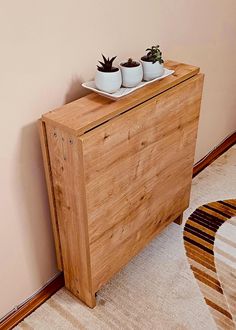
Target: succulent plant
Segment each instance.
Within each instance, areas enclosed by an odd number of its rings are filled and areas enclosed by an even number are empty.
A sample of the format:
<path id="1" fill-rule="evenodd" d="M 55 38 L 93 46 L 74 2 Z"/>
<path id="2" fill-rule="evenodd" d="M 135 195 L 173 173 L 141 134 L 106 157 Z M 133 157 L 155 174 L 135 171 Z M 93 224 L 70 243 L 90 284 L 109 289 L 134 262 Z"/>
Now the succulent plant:
<path id="1" fill-rule="evenodd" d="M 118 68 L 114 67 L 113 66 L 113 62 L 116 58 L 116 56 L 111 58 L 112 59 L 106 58 L 102 53 L 103 61 L 105 62 L 98 61 L 101 65 L 102 66 L 97 65 L 98 70 L 102 72 L 113 72 L 118 71 Z"/>
<path id="2" fill-rule="evenodd" d="M 165 62 L 163 61 L 162 57 L 162 53 L 159 48 L 160 46 L 158 45 L 156 46 L 152 46 L 151 48 L 147 48 L 146 50 L 148 53 L 144 56 L 141 58 L 145 61 L 152 62 L 152 63 L 156 63 L 157 61 L 161 64 Z"/>
<path id="3" fill-rule="evenodd" d="M 122 66 L 127 67 L 136 67 L 140 65 L 140 63 L 135 61 L 131 58 L 130 58 L 126 61 L 128 62 L 122 63 Z"/>

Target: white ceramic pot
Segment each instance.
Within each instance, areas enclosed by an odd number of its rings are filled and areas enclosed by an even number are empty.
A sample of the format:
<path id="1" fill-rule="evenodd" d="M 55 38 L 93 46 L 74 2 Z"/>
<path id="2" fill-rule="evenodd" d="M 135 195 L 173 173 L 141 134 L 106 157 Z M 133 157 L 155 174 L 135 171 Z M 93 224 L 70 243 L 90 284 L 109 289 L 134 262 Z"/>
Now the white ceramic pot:
<path id="1" fill-rule="evenodd" d="M 142 81 L 143 77 L 143 69 L 141 63 L 139 63 L 139 65 L 135 67 L 126 67 L 121 65 L 123 64 L 120 64 L 120 67 L 122 75 L 122 85 L 125 87 L 134 87 L 136 86 Z"/>
<path id="2" fill-rule="evenodd" d="M 141 61 L 143 68 L 143 79 L 146 81 L 148 81 L 156 78 L 164 74 L 164 68 L 162 63 L 161 65 L 158 61 L 154 63 L 146 61 L 141 60 Z"/>
<path id="3" fill-rule="evenodd" d="M 95 84 L 98 89 L 105 92 L 109 93 L 113 93 L 117 91 L 121 86 L 122 82 L 121 72 L 119 68 L 118 71 L 112 72 L 103 72 L 98 70 L 96 71 L 95 80 Z"/>

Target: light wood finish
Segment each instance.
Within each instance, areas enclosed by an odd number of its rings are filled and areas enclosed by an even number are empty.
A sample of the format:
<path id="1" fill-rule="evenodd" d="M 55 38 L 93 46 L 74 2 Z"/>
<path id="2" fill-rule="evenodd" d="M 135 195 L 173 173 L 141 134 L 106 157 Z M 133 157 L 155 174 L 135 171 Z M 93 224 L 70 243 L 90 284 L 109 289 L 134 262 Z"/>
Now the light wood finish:
<path id="1" fill-rule="evenodd" d="M 151 84 L 130 96 L 116 102 L 92 94 L 58 110 L 43 116 L 47 135 L 41 143 L 47 143 L 50 167 L 45 167 L 46 171 L 51 171 L 51 178 L 59 231 L 58 239 L 61 250 L 66 287 L 90 307 L 95 307 L 95 293 L 158 233 L 171 222 L 177 219 L 188 206 L 197 129 L 203 82 L 203 74 L 197 74 L 199 68 L 171 62 L 175 66 L 177 74 L 170 79 Z"/>
<path id="2" fill-rule="evenodd" d="M 92 93 L 85 97 L 83 97 L 60 108 L 43 115 L 43 120 L 48 123 L 59 126 L 73 134 L 78 136 L 123 112 L 159 94 L 189 78 L 195 75 L 199 72 L 199 68 L 185 64 L 172 61 L 168 61 L 164 64 L 167 68 L 175 70 L 174 74 L 160 81 L 154 82 L 115 102 L 109 99 L 94 93 Z"/>
<path id="3" fill-rule="evenodd" d="M 39 293 L 34 297 L 32 299 L 28 300 L 24 307 L 25 312 L 24 313 L 20 310 L 15 311 L 0 322 L 0 329 L 9 329 L 17 324 L 22 321 L 25 317 L 31 313 L 52 295 L 56 291 L 63 287 L 64 283 L 63 275 L 62 273 L 49 284 Z M 212 150 L 210 154 L 205 156 L 200 162 L 194 165 L 193 170 L 193 175 L 196 176 L 200 173 L 199 168 L 199 164 L 204 161 L 204 168 L 205 168 L 212 163 L 212 157 L 215 161 L 219 157 L 225 152 L 229 149 L 229 145 L 233 146 L 236 142 L 236 132 L 234 132 L 229 138 L 221 142 L 217 147 Z M 183 216 L 179 216 L 175 221 L 179 219 L 179 218 Z M 217 152 L 214 151 L 217 150 Z"/>
<path id="4" fill-rule="evenodd" d="M 57 262 L 58 269 L 61 270 L 63 269 L 61 253 L 61 247 L 59 235 L 59 231 L 56 211 L 55 200 L 53 184 L 51 168 L 49 157 L 49 155 L 47 139 L 45 127 L 45 123 L 40 119 L 39 121 L 38 119 L 38 126 L 40 138 L 43 160 L 45 172 L 45 176 L 49 201 L 50 212 L 54 238 L 56 252 Z"/>
<path id="5" fill-rule="evenodd" d="M 201 97 L 203 77 L 199 75 L 187 81 L 94 129 L 80 137 L 83 145 L 86 193 L 87 197 L 88 224 L 93 282 L 93 292 L 95 292 L 132 257 L 165 225 L 174 220 L 188 205 L 190 184 L 192 175 L 192 168 Z"/>
<path id="6" fill-rule="evenodd" d="M 95 307 L 95 296 L 91 292 L 91 279 L 90 258 L 88 236 L 85 192 L 81 143 L 78 139 L 57 128 L 47 125 L 47 135 L 50 158 L 53 180 L 58 220 L 60 231 L 60 237 L 62 248 L 63 268 L 66 287 L 75 295 L 91 307 Z"/>

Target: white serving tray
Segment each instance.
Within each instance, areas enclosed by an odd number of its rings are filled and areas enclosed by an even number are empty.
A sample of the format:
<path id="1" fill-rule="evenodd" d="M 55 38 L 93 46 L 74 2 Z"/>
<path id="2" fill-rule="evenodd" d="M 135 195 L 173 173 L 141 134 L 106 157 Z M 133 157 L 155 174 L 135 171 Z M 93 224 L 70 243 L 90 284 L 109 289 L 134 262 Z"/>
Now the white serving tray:
<path id="1" fill-rule="evenodd" d="M 142 87 L 155 81 L 160 80 L 174 73 L 174 70 L 170 70 L 166 68 L 164 68 L 164 72 L 163 75 L 152 80 L 148 81 L 144 81 L 140 82 L 137 86 L 130 88 L 121 87 L 119 90 L 114 93 L 109 93 L 98 90 L 96 87 L 94 80 L 82 83 L 82 86 L 99 94 L 109 98 L 113 100 L 117 100 L 129 94 Z"/>

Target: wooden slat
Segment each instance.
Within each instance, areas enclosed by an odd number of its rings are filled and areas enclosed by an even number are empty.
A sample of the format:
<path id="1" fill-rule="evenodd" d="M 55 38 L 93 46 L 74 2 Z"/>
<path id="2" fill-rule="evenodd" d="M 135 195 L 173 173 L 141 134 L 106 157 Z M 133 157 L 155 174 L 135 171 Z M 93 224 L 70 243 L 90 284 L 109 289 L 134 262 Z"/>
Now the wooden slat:
<path id="1" fill-rule="evenodd" d="M 134 256 L 152 237 L 180 215 L 188 205 L 192 173 L 192 166 L 194 154 L 203 82 L 203 75 L 199 74 L 158 96 L 92 130 L 80 137 L 83 147 L 87 203 L 90 247 L 93 282 L 93 292 L 97 291 L 102 285 Z"/>
<path id="2" fill-rule="evenodd" d="M 86 303 L 89 307 L 94 307 L 96 303 L 95 296 L 91 291 L 91 275 L 90 258 L 88 240 L 88 235 L 85 193 L 84 190 L 83 158 L 80 141 L 75 137 L 49 125 L 46 125 L 47 131 L 47 135 L 52 172 L 54 187 L 54 192 L 57 210 L 59 230 L 62 250 L 63 268 L 66 287 L 76 296 Z"/>
<path id="3" fill-rule="evenodd" d="M 41 119 L 39 120 L 38 121 L 38 126 L 40 138 L 41 146 L 42 153 L 44 166 L 46 182 L 49 201 L 50 212 L 53 231 L 55 244 L 57 263 L 58 269 L 62 271 L 63 269 L 62 259 L 61 254 L 61 250 L 59 233 L 57 217 L 55 202 L 54 192 L 53 188 L 52 175 L 50 161 L 48 151 L 48 146 L 46 133 L 44 121 L 43 123 Z"/>
<path id="4" fill-rule="evenodd" d="M 121 113 L 167 90 L 193 76 L 199 72 L 199 68 L 194 66 L 189 65 L 172 61 L 168 61 L 164 64 L 167 68 L 176 70 L 174 74 L 162 80 L 154 82 L 121 99 L 117 101 L 113 101 L 109 99 L 94 93 L 92 93 L 75 101 L 65 105 L 58 109 L 51 111 L 43 116 L 43 121 L 59 126 L 77 136 L 81 135 L 85 132 L 99 125 Z"/>

